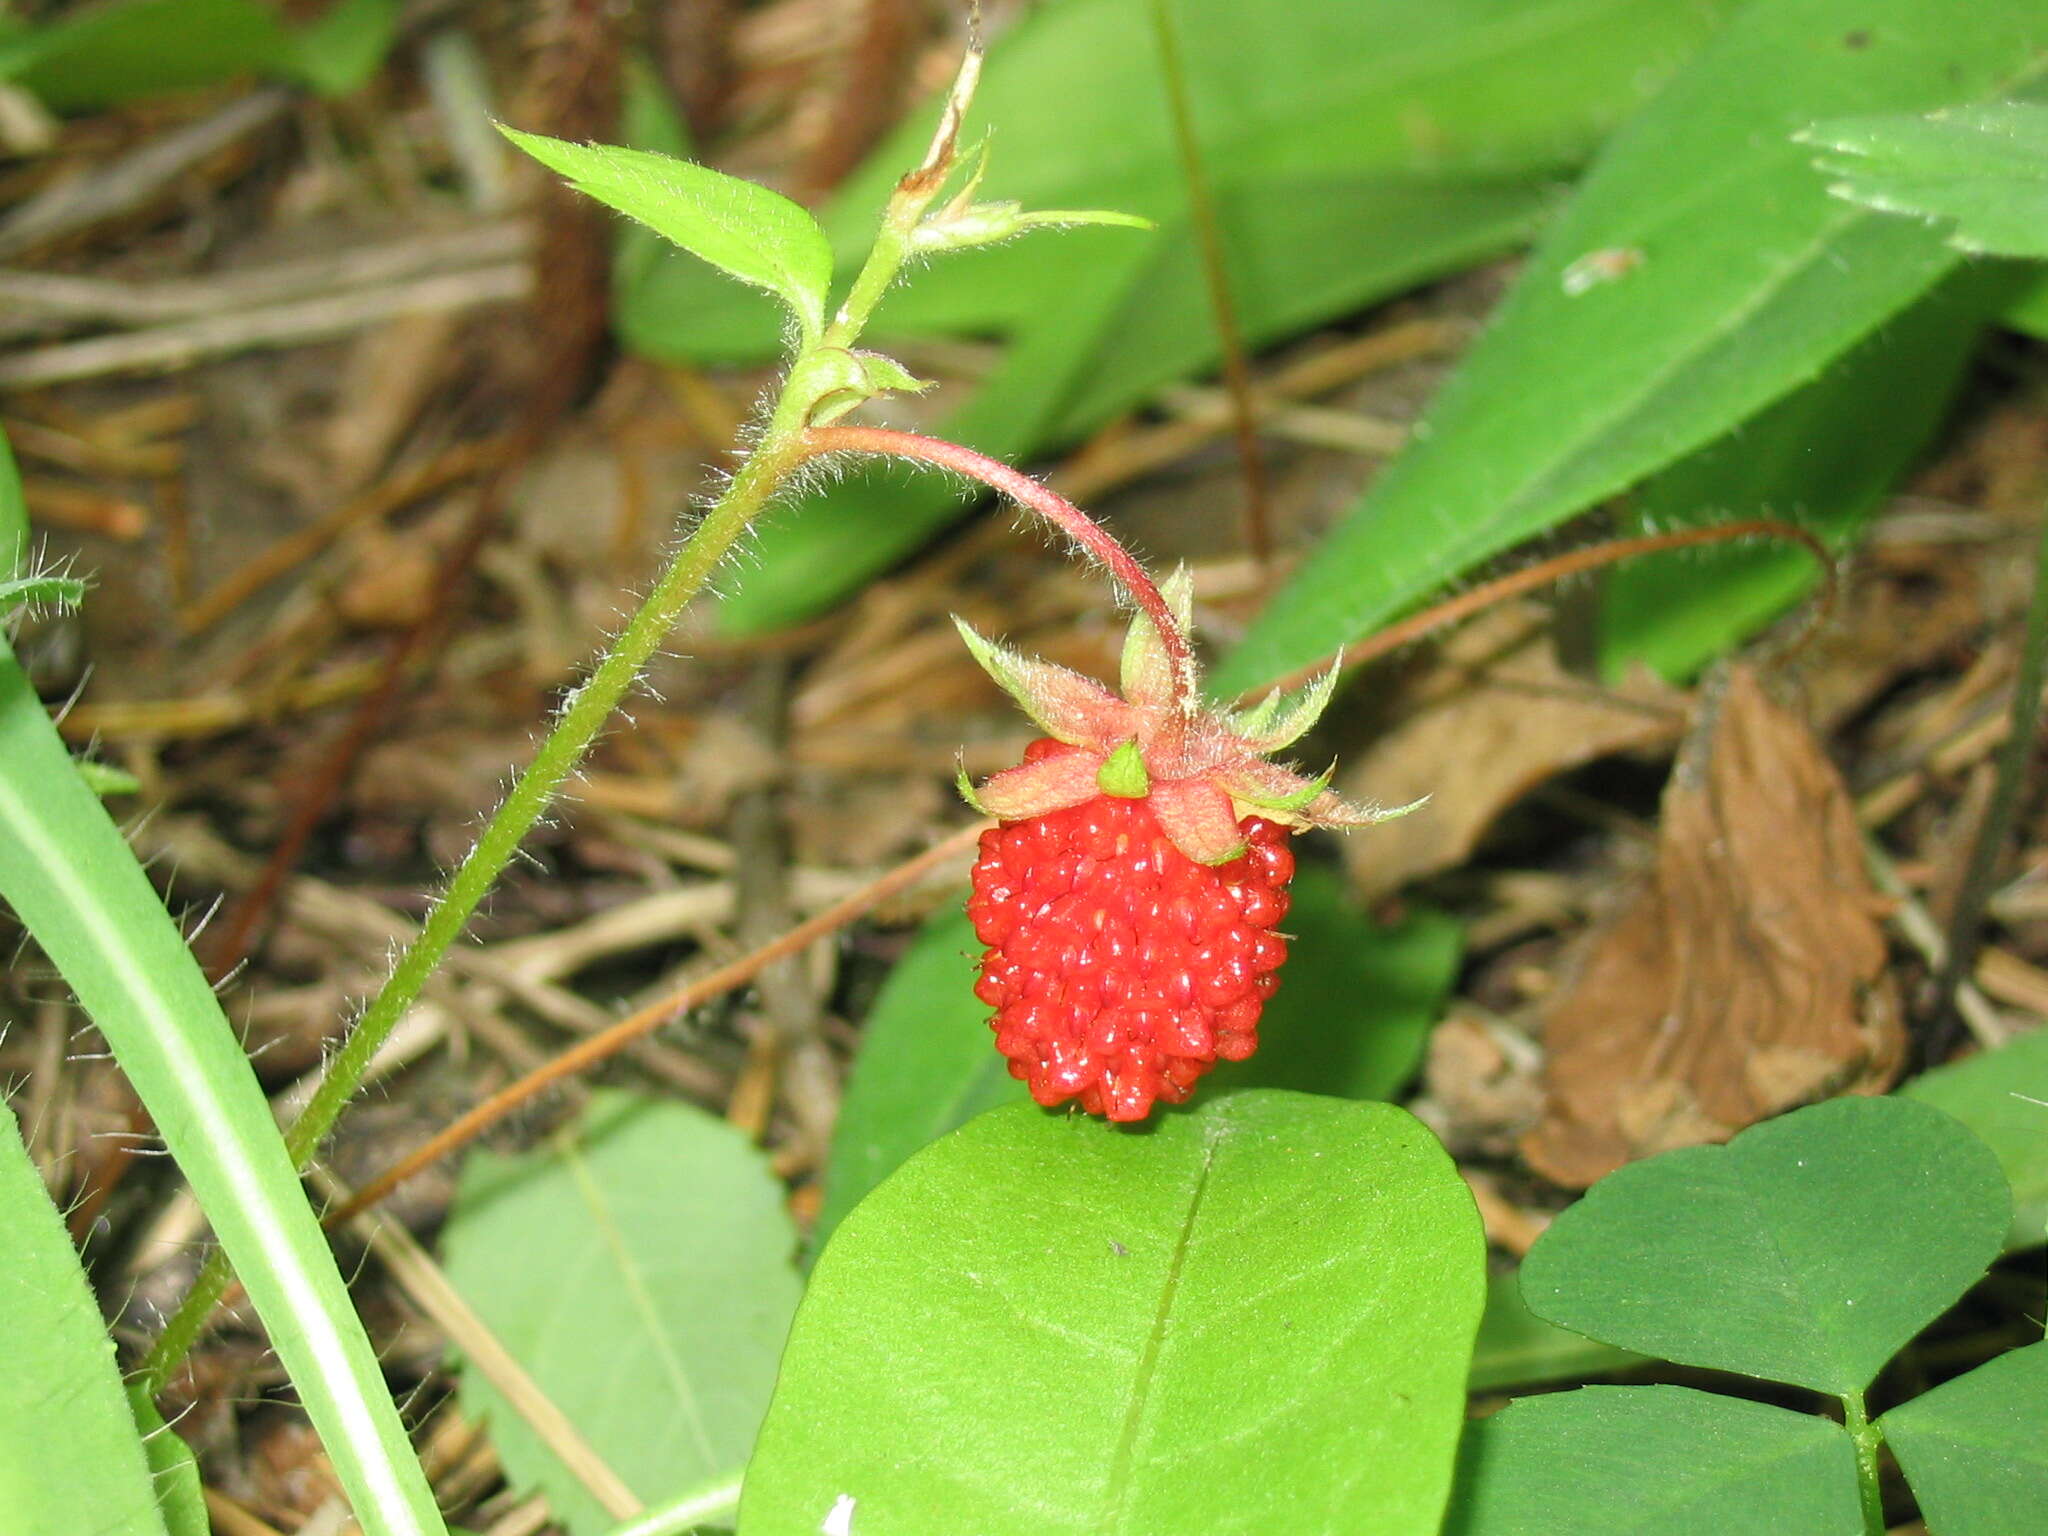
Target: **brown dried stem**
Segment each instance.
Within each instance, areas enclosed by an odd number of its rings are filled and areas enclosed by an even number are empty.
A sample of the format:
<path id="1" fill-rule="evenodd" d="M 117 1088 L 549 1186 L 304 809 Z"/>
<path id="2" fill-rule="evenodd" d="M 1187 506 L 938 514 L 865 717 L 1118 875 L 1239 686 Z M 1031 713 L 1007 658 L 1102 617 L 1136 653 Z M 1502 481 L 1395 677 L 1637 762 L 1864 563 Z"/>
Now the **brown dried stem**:
<path id="1" fill-rule="evenodd" d="M 1556 556 L 1489 581 L 1387 627 L 1342 650 L 1338 662 L 1346 668 L 1377 659 L 1429 634 L 1503 602 L 1573 576 L 1644 555 L 1755 538 L 1775 539 L 1798 545 L 1815 559 L 1823 575 L 1823 586 L 1801 638 L 1832 609 L 1836 587 L 1834 559 L 1823 543 L 1808 531 L 1774 519 L 1752 519 L 1706 527 L 1609 541 Z M 1277 686 L 1293 687 L 1324 671 L 1329 663 L 1323 660 L 1248 692 L 1248 698 Z"/>

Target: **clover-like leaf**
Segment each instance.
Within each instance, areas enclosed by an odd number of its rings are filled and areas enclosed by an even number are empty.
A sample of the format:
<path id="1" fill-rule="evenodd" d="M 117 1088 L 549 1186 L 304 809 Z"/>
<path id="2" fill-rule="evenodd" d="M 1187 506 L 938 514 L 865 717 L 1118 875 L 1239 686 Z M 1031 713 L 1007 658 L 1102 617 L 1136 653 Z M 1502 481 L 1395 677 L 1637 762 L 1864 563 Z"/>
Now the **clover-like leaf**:
<path id="1" fill-rule="evenodd" d="M 1956 1300 L 1998 1254 L 2010 1217 L 2010 1194 L 1993 1153 L 1953 1118 L 1925 1105 L 1895 1098 L 1841 1098 L 1750 1128 L 1723 1147 L 1682 1148 L 1616 1171 L 1558 1217 L 1529 1253 L 1521 1271 L 1522 1294 L 1539 1317 L 1611 1344 L 1685 1364 L 1728 1370 L 1841 1395 L 1859 1393 L 1898 1349 Z"/>
<path id="2" fill-rule="evenodd" d="M 2008 1249 L 2040 1245 L 2048 1225 L 2048 1029 L 2019 1034 L 2003 1045 L 1921 1074 L 1901 1090 L 1901 1096 L 1936 1107 L 1954 1116 L 1984 1142 L 1998 1158 L 2012 1190 L 2016 1216 L 2007 1237 Z"/>
<path id="3" fill-rule="evenodd" d="M 1594 1387 L 1525 1399 L 1472 1426 L 1464 1439 L 1445 1536 L 1589 1536 L 1620 1531 L 1635 1536 L 1695 1536 L 1704 1532 L 1796 1533 L 1800 1536 L 1861 1536 L 1853 1445 L 1839 1424 L 1782 1408 L 1675 1386 Z"/>
<path id="4" fill-rule="evenodd" d="M 1940 1536 L 2007 1536 L 2015 1530 L 2048 1522 L 2048 1386 L 2048 1343 L 2038 1343 L 2007 1353 L 1885 1414 L 1882 1429 L 1919 1501 L 1929 1530 Z"/>

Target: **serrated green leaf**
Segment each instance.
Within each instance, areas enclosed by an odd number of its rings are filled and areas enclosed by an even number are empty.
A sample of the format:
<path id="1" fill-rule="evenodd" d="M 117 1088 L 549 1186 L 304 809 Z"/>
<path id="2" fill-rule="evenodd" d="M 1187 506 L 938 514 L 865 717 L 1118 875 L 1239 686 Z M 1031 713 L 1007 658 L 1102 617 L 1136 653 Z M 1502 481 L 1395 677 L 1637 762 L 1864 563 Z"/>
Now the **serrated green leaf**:
<path id="1" fill-rule="evenodd" d="M 1945 275 L 1960 259 L 1932 230 L 1831 199 L 1790 134 L 1817 118 L 1847 111 L 1912 110 L 2006 95 L 2038 82 L 2048 68 L 2035 7 L 2017 0 L 1986 0 L 1962 27 L 1949 0 L 1760 0 L 1742 10 L 1656 100 L 1609 143 L 1564 214 L 1547 232 L 1505 305 L 1435 401 L 1411 445 L 1302 565 L 1220 669 L 1213 686 L 1224 697 L 1332 653 L 1455 575 L 1638 481 L 1786 395 Z M 1613 279 L 1588 286 L 1566 280 L 1602 259 Z"/>
<path id="2" fill-rule="evenodd" d="M 1994 1152 L 2012 1189 L 2015 1210 L 2006 1245 L 2012 1248 L 2039 1246 L 2048 1227 L 2048 1030 L 2038 1029 L 2017 1036 L 2002 1046 L 1923 1074 L 1902 1088 L 1900 1096 L 1942 1109 L 1966 1126 Z"/>
<path id="3" fill-rule="evenodd" d="M 2006 101 L 1950 109 L 1927 115 L 1889 115 L 1831 119 L 1814 125 L 1797 135 L 1801 142 L 1823 149 L 1814 166 L 1828 180 L 1830 194 L 1881 211 L 1942 223 L 1950 244 L 1973 253 L 2029 258 L 2048 256 L 2048 105 Z"/>
<path id="4" fill-rule="evenodd" d="M 991 1111 L 910 1160 L 844 1221 L 813 1273 L 742 1496 L 740 1530 L 748 1535 L 814 1530 L 844 1497 L 860 1536 L 1154 1532 L 1435 1533 L 1463 1411 L 1463 1372 L 1482 1299 L 1483 1243 L 1468 1194 L 1449 1159 L 1420 1124 L 1397 1108 L 1262 1091 L 1215 1097 L 1138 1133 L 1020 1105 Z"/>
<path id="5" fill-rule="evenodd" d="M 1852 1443 L 1842 1428 L 1831 1421 L 1767 1405 L 1672 1386 L 1596 1387 L 1525 1399 L 1470 1427 L 1460 1452 L 1457 1483 L 1444 1536 L 1698 1536 L 1707 1532 L 1743 1532 L 1763 1536 L 1863 1536 Z"/>
<path id="6" fill-rule="evenodd" d="M 506 138 L 586 194 L 646 226 L 737 279 L 776 294 L 791 308 L 807 344 L 819 336 L 832 273 L 831 251 L 815 220 L 799 205 L 765 187 L 691 162 L 651 151 L 612 146 L 574 144 L 501 126 Z"/>
<path id="7" fill-rule="evenodd" d="M 2011 273 L 1962 272 L 1856 347 L 1820 376 L 1713 443 L 1653 476 L 1634 499 L 1635 531 L 1648 532 L 1761 517 L 1790 521 L 1840 549 L 1866 524 L 1945 418 L 1994 298 L 2011 289 Z M 1603 674 L 1616 682 L 1638 661 L 1672 681 L 1685 681 L 1816 586 L 1822 575 L 1809 552 L 1761 541 L 1743 546 L 1715 546 L 1634 560 L 1611 571 L 1602 590 L 1600 657 Z"/>
<path id="8" fill-rule="evenodd" d="M 653 1502 L 746 1460 L 800 1287 L 792 1262 L 796 1241 L 778 1182 L 743 1134 L 695 1107 L 606 1092 L 596 1094 L 574 1128 L 521 1156 L 474 1154 L 467 1159 L 443 1244 L 449 1278 L 554 1403 L 631 1489 Z M 553 1514 L 576 1536 L 607 1532 L 616 1523 L 486 1380 L 466 1364 L 459 1375 L 464 1410 L 486 1418 L 512 1484 L 545 1492 Z"/>
<path id="9" fill-rule="evenodd" d="M 1296 875 L 1286 930 L 1293 938 L 1279 988 L 1260 1018 L 1260 1050 L 1244 1062 L 1219 1064 L 1197 1091 L 1204 1096 L 1232 1088 L 1287 1088 L 1357 1099 L 1392 1098 L 1414 1074 L 1461 960 L 1463 928 L 1448 915 L 1416 907 L 1398 926 L 1376 926 L 1346 900 L 1336 874 L 1311 865 Z M 817 1249 L 852 1208 L 911 1154 L 989 1107 L 1028 1099 L 992 1042 L 988 1008 L 971 993 L 981 947 L 963 912 L 950 908 L 934 917 L 891 973 L 867 1019 L 828 1162 L 825 1197 L 812 1241 Z"/>
<path id="10" fill-rule="evenodd" d="M 1997 1255 L 2010 1219 L 2010 1196 L 1993 1154 L 1953 1118 L 1926 1105 L 1896 1098 L 1847 1098 L 1828 1101 L 1743 1131 L 1724 1147 L 1689 1146 L 1611 1173 L 1554 1220 L 1523 1261 L 1521 1293 L 1537 1316 L 1611 1344 L 1685 1364 L 1727 1370 L 1844 1396 L 1862 1391 L 1893 1354 L 1959 1297 Z"/>
<path id="11" fill-rule="evenodd" d="M 1670 0 L 1189 0 L 1177 6 L 1197 127 L 1215 188 L 1242 327 L 1253 344 L 1278 339 L 1525 241 L 1555 204 L 1560 179 L 1714 27 L 1721 5 Z M 999 132 L 991 180 L 1026 206 L 1125 208 L 1159 222 L 1156 237 L 1090 231 L 960 254 L 899 287 L 877 313 L 874 335 L 1005 335 L 1011 344 L 1000 367 L 939 431 L 1001 458 L 1020 459 L 1077 439 L 1170 380 L 1214 366 L 1219 346 L 1167 116 L 1159 99 L 1148 0 L 1077 0 L 1039 8 L 1004 37 L 985 74 L 977 109 Z M 761 530 L 759 570 L 721 608 L 721 622 L 736 633 L 763 630 L 810 615 L 901 558 L 964 511 L 951 486 L 910 484 L 883 467 L 782 516 Z M 645 283 L 619 324 L 629 345 L 657 356 L 718 360 L 759 355 L 770 338 L 739 326 L 674 264 Z M 888 186 L 917 155 L 930 122 L 917 120 L 881 147 L 835 201 L 825 220 L 844 259 L 863 249 Z"/>
<path id="12" fill-rule="evenodd" d="M 0 1372 L 0 1507 L 10 1528 L 45 1536 L 165 1536 L 144 1453 L 115 1367 L 115 1351 L 67 1233 L 26 1150 L 11 1107 L 0 1099 L 0 1231 L 6 1234 L 4 1259 L 0 1259 L 0 1339 L 6 1339 L 7 1364 Z"/>
<path id="13" fill-rule="evenodd" d="M 2048 1350 L 2048 1344 L 2037 1343 L 2007 1353 L 1885 1414 L 1879 1423 L 1920 1504 L 1928 1530 L 1935 1536 L 2004 1536 L 2048 1522 Z"/>

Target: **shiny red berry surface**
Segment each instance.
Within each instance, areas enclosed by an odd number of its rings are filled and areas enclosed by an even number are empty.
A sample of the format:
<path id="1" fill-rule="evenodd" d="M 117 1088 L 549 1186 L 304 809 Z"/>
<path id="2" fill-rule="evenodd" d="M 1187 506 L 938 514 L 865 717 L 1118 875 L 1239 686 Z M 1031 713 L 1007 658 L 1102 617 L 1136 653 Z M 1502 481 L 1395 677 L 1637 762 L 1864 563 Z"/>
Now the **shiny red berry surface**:
<path id="1" fill-rule="evenodd" d="M 1287 826 L 1254 816 L 1241 820 L 1247 851 L 1228 863 L 1207 867 L 1182 854 L 1164 834 L 1145 800 L 1102 796 L 1077 806 L 998 826 L 983 834 L 967 912 L 985 949 L 975 992 L 992 1009 L 997 1046 L 1040 1104 L 1052 1106 L 1075 1098 L 1086 1111 L 1124 1122 L 1144 1118 L 1156 1099 L 1182 1103 L 1217 1060 L 1241 1060 L 1256 1049 L 1258 1020 L 1286 954 L 1286 940 L 1272 930 L 1285 917 L 1294 865 Z M 1027 763 L 1063 750 L 1058 743 L 1041 740 L 1027 754 Z"/>

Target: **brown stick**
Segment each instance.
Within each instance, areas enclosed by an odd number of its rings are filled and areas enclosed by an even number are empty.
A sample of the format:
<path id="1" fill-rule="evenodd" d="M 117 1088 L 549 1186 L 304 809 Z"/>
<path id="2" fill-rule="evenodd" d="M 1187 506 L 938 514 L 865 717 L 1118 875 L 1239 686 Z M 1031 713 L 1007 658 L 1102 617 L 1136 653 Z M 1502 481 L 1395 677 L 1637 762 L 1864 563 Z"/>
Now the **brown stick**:
<path id="1" fill-rule="evenodd" d="M 379 520 L 418 500 L 504 464 L 513 445 L 509 435 L 487 439 L 459 442 L 418 467 L 400 473 L 346 501 L 313 524 L 270 545 L 183 608 L 176 619 L 182 633 L 189 636 L 208 629 L 265 586 L 297 568 L 357 524 Z"/>

